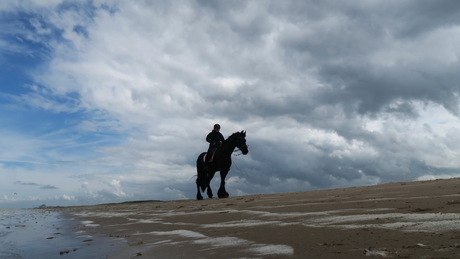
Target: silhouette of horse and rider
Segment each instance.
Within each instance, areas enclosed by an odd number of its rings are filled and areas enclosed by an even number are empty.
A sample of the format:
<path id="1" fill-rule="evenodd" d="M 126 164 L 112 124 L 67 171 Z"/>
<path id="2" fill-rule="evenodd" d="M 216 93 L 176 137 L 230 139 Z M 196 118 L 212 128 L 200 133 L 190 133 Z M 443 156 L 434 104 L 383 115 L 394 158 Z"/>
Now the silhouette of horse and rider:
<path id="1" fill-rule="evenodd" d="M 215 123 L 213 130 L 207 135 L 206 140 L 209 144 L 208 152 L 204 152 L 199 155 L 196 162 L 197 170 L 197 178 L 196 182 L 197 186 L 197 200 L 203 200 L 201 193 L 206 191 L 209 198 L 214 197 L 210 187 L 210 183 L 216 172 L 219 171 L 221 176 L 221 180 L 220 187 L 218 191 L 218 198 L 225 198 L 230 197 L 225 188 L 225 179 L 230 169 L 232 163 L 231 156 L 235 149 L 238 148 L 245 156 L 248 152 L 248 147 L 246 143 L 246 132 L 244 131 L 234 133 L 225 140 L 223 136 L 220 132 L 220 125 Z"/>

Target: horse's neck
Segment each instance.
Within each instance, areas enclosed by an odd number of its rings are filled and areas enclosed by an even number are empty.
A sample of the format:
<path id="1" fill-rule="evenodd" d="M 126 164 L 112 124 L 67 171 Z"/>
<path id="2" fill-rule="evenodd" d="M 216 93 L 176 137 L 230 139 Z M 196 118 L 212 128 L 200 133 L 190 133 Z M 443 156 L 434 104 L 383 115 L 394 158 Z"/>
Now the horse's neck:
<path id="1" fill-rule="evenodd" d="M 236 146 L 233 142 L 233 141 L 226 140 L 223 144 L 221 150 L 224 153 L 228 155 L 231 155 L 236 147 Z"/>

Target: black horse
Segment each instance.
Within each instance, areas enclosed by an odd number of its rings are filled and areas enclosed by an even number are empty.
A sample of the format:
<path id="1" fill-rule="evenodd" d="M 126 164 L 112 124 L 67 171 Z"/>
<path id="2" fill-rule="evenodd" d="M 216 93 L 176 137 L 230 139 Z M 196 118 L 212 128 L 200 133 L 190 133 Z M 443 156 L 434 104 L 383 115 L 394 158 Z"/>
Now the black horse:
<path id="1" fill-rule="evenodd" d="M 241 131 L 233 134 L 224 141 L 221 147 L 216 150 L 213 158 L 213 162 L 208 165 L 204 164 L 204 156 L 206 152 L 200 154 L 197 160 L 197 178 L 196 182 L 197 186 L 197 200 L 202 200 L 201 190 L 203 193 L 207 188 L 207 194 L 210 199 L 214 196 L 210 187 L 210 183 L 216 172 L 220 170 L 221 182 L 218 192 L 218 198 L 228 198 L 229 196 L 225 188 L 225 179 L 230 169 L 232 161 L 231 160 L 231 156 L 235 148 L 240 149 L 245 156 L 248 152 L 248 148 L 246 144 L 246 131 Z"/>

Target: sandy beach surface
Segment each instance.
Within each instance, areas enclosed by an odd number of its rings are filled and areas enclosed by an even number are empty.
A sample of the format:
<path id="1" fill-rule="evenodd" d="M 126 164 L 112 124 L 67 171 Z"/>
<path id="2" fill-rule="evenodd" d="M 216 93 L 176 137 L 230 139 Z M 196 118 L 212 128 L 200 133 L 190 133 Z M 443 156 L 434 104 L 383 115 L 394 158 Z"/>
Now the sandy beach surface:
<path id="1" fill-rule="evenodd" d="M 108 254 L 106 258 L 370 258 L 460 258 L 460 178 L 419 182 L 395 183 L 364 187 L 278 194 L 241 196 L 224 199 L 187 200 L 160 202 L 138 202 L 80 207 L 69 207 L 62 209 L 70 216 L 82 222 L 78 228 L 91 235 L 113 238 L 114 242 L 125 241 L 118 244 L 116 250 Z"/>

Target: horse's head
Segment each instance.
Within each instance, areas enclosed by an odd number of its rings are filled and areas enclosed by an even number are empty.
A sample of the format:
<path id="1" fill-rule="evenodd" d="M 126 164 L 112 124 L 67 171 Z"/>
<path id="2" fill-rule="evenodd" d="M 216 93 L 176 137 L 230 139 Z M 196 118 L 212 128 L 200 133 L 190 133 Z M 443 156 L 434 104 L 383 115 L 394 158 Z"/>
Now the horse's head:
<path id="1" fill-rule="evenodd" d="M 242 151 L 243 155 L 249 154 L 248 153 L 248 147 L 246 143 L 246 133 L 243 129 L 243 131 L 235 133 L 234 135 L 236 136 L 235 139 L 236 143 L 236 147 Z"/>
<path id="2" fill-rule="evenodd" d="M 248 152 L 248 147 L 246 144 L 246 133 L 243 129 L 243 131 L 234 133 L 225 140 L 223 146 L 227 148 L 229 152 L 233 152 L 234 148 L 238 148 L 245 156 Z"/>

